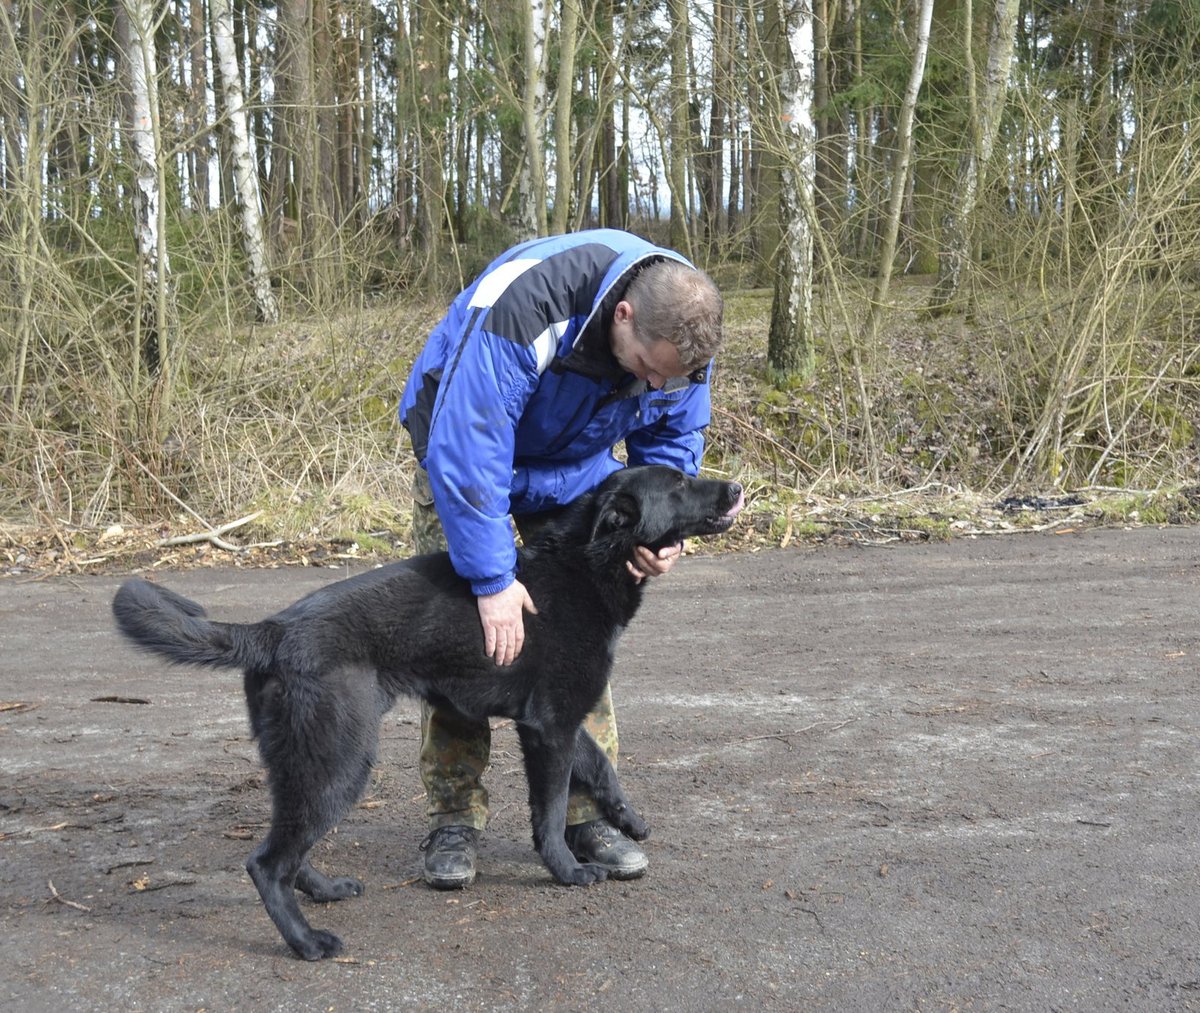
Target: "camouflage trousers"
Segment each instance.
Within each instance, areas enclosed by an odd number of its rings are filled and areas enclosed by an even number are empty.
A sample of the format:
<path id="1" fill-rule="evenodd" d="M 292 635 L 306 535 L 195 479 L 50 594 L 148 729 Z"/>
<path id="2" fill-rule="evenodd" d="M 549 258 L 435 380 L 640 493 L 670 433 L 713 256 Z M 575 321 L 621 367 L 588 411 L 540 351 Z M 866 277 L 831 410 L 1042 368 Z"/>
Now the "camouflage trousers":
<path id="1" fill-rule="evenodd" d="M 458 824 L 483 830 L 487 819 L 488 793 L 481 780 L 490 760 L 491 730 L 487 721 L 474 722 L 448 711 L 422 703 L 420 770 L 428 801 L 427 811 L 431 829 Z M 412 529 L 415 552 L 419 554 L 446 550 L 445 535 L 435 510 L 427 472 L 418 466 L 414 477 Z M 604 751 L 615 768 L 618 756 L 618 736 L 610 689 L 607 685 L 599 701 L 582 725 Z M 570 826 L 591 821 L 603 815 L 587 792 L 572 790 L 568 799 L 567 822 Z M 523 537 L 530 537 L 542 519 L 515 517 L 517 528 Z"/>

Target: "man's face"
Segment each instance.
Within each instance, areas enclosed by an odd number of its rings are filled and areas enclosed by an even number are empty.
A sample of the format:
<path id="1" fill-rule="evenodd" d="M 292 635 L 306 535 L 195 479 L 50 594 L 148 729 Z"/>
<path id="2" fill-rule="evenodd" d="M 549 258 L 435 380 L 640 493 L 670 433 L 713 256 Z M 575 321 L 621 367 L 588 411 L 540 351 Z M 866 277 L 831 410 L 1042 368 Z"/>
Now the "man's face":
<path id="1" fill-rule="evenodd" d="M 676 347 L 668 340 L 662 339 L 648 345 L 643 343 L 634 332 L 632 307 L 625 301 L 620 301 L 616 307 L 610 331 L 610 336 L 613 355 L 624 370 L 645 381 L 654 389 L 660 389 L 669 379 L 685 375 L 687 371 L 682 367 Z"/>

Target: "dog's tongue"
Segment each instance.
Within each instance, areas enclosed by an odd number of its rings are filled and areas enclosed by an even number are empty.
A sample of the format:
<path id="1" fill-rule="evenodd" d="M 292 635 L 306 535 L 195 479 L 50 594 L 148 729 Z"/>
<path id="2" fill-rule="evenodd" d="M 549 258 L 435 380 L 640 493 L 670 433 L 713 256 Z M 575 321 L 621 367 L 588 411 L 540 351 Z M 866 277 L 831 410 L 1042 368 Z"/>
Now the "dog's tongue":
<path id="1" fill-rule="evenodd" d="M 737 500 L 735 503 L 723 516 L 731 519 L 734 517 L 741 511 L 745 504 L 744 491 L 741 491 Z"/>

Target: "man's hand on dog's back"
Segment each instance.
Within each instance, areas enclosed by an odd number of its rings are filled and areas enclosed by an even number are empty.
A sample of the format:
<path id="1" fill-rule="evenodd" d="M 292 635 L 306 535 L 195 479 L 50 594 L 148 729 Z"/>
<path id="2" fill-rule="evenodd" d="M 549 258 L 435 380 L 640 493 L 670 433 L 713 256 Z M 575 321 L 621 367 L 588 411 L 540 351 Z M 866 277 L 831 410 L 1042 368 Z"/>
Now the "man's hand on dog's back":
<path id="1" fill-rule="evenodd" d="M 507 588 L 494 594 L 477 596 L 477 604 L 485 638 L 485 654 L 498 665 L 505 666 L 510 665 L 520 653 L 525 638 L 523 615 L 525 611 L 537 615 L 537 609 L 524 585 L 515 579 Z"/>

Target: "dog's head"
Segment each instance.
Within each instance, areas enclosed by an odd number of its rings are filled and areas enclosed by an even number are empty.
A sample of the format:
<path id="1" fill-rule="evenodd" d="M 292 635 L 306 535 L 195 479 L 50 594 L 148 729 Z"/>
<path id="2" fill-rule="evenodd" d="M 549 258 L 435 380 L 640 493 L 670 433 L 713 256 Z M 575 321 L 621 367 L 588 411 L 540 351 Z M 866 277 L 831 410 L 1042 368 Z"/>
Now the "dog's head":
<path id="1" fill-rule="evenodd" d="M 694 478 L 667 466 L 642 466 L 620 469 L 604 481 L 595 492 L 592 537 L 596 540 L 619 534 L 632 543 L 656 550 L 676 544 L 685 538 L 719 533 L 728 529 L 744 505 L 743 489 L 738 483 Z"/>

